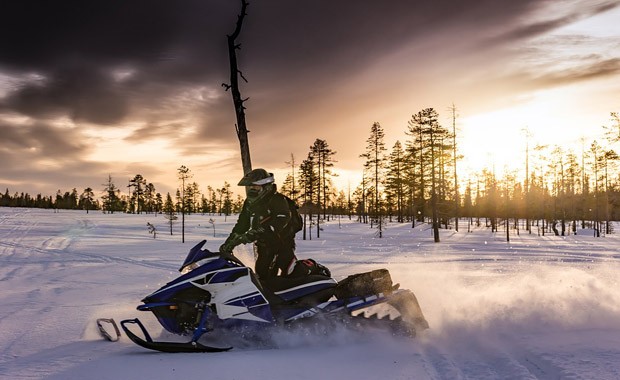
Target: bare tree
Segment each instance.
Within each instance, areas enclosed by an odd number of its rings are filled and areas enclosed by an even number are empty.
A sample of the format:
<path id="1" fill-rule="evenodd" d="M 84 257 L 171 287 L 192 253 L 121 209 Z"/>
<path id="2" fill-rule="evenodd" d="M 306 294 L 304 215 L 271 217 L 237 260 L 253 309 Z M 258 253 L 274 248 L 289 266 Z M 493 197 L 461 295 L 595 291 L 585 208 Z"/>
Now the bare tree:
<path id="1" fill-rule="evenodd" d="M 592 161 L 594 180 L 594 192 L 595 206 L 594 213 L 594 237 L 600 237 L 600 206 L 599 197 L 600 199 L 599 184 L 600 180 L 599 175 L 599 171 L 602 167 L 602 162 L 601 158 L 605 156 L 602 148 L 595 140 L 591 145 L 590 151 L 592 155 Z"/>
<path id="2" fill-rule="evenodd" d="M 607 138 L 610 143 L 619 142 L 620 140 L 620 113 L 616 112 L 610 112 L 611 120 L 615 124 L 611 126 L 603 126 Z"/>
<path id="3" fill-rule="evenodd" d="M 610 209 L 609 211 L 610 200 L 609 196 L 611 188 L 609 174 L 610 165 L 619 160 L 620 158 L 617 153 L 613 150 L 606 150 L 603 155 L 602 162 L 603 160 L 603 165 L 604 175 L 603 173 L 604 181 L 605 203 L 605 233 L 609 234 L 613 231 L 611 230 Z"/>
<path id="4" fill-rule="evenodd" d="M 296 188 L 296 179 L 295 175 L 296 165 L 296 161 L 293 153 L 289 156 L 291 157 L 291 161 L 285 161 L 285 163 L 291 167 L 291 173 L 287 175 L 282 187 L 282 191 L 286 194 L 292 199 L 296 200 L 299 192 Z"/>
<path id="5" fill-rule="evenodd" d="M 531 235 L 530 214 L 529 201 L 530 193 L 529 195 L 530 187 L 529 159 L 530 152 L 529 145 L 532 134 L 527 127 L 523 129 L 526 139 L 525 154 L 525 172 L 524 185 L 525 207 L 525 215 L 526 229 Z"/>
<path id="6" fill-rule="evenodd" d="M 185 183 L 186 179 L 191 178 L 190 169 L 183 165 L 177 169 L 178 173 L 178 179 L 182 181 L 181 196 L 181 203 L 182 225 L 182 243 L 186 242 L 185 241 L 185 222 L 186 204 L 185 189 L 186 191 Z"/>
<path id="7" fill-rule="evenodd" d="M 242 45 L 236 41 L 240 34 L 245 16 L 247 15 L 246 10 L 249 3 L 245 0 L 241 0 L 241 10 L 238 16 L 235 29 L 232 34 L 227 35 L 229 61 L 230 69 L 230 84 L 223 83 L 222 86 L 228 91 L 230 88 L 235 111 L 237 122 L 235 126 L 240 145 L 242 165 L 244 174 L 250 172 L 252 168 L 249 146 L 248 133 L 245 116 L 245 108 L 244 104 L 249 98 L 242 99 L 239 87 L 239 78 L 243 79 L 247 84 L 247 80 L 238 68 L 236 52 Z"/>
<path id="8" fill-rule="evenodd" d="M 453 103 L 449 110 L 452 112 L 452 130 L 453 146 L 452 144 L 453 152 L 454 179 L 455 203 L 455 229 L 458 233 L 459 227 L 459 214 L 460 202 L 458 181 L 457 168 L 457 149 L 456 137 L 457 135 L 456 130 L 456 126 L 457 108 Z"/>

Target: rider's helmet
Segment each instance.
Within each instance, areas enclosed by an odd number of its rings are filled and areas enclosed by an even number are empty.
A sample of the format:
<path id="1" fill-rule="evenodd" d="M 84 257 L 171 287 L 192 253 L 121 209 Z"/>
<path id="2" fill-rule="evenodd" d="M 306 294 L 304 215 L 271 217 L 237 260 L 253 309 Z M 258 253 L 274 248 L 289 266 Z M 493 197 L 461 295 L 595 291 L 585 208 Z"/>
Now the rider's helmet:
<path id="1" fill-rule="evenodd" d="M 248 200 L 252 203 L 264 198 L 268 194 L 273 193 L 275 189 L 274 177 L 273 173 L 268 173 L 265 169 L 259 168 L 251 171 L 244 175 L 244 177 L 239 181 L 238 185 L 247 187 L 246 195 Z M 255 187 L 260 186 L 260 189 Z"/>

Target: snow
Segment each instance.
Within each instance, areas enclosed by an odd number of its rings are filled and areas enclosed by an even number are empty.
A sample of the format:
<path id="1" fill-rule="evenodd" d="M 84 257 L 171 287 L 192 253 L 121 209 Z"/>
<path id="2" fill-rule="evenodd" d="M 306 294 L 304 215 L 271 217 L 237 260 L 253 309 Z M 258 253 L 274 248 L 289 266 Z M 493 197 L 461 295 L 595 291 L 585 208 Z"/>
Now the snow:
<path id="1" fill-rule="evenodd" d="M 182 245 L 178 223 L 171 237 L 162 215 L 134 215 L 76 211 L 0 208 L 0 379 L 237 379 L 615 379 L 620 378 L 620 290 L 617 279 L 620 266 L 620 234 L 594 238 L 591 230 L 579 230 L 577 235 L 561 237 L 511 232 L 511 241 L 506 243 L 505 232 L 473 227 L 470 233 L 463 219 L 459 231 L 441 230 L 441 243 L 434 243 L 428 225 L 388 224 L 382 239 L 376 238 L 376 230 L 344 218 L 326 223 L 319 239 L 298 240 L 297 257 L 312 257 L 330 268 L 335 278 L 379 268 L 388 268 L 394 280 L 415 293 L 431 327 L 414 339 L 373 331 L 355 333 L 338 327 L 327 337 L 309 328 L 274 333 L 269 345 L 242 343 L 229 352 L 210 354 L 167 354 L 149 351 L 131 343 L 124 334 L 118 342 L 103 341 L 96 327 L 96 318 L 125 319 L 139 317 L 156 338 L 171 340 L 150 313 L 135 310 L 141 298 L 177 276 L 177 270 L 189 248 L 202 239 L 209 239 L 205 247 L 216 250 L 232 227 L 235 217 L 193 215 L 186 217 L 186 243 Z M 235 253 L 246 263 L 252 264 L 249 246 L 239 247 Z M 148 233 L 146 222 L 157 226 L 157 239 Z M 215 233 L 209 220 L 215 219 Z"/>

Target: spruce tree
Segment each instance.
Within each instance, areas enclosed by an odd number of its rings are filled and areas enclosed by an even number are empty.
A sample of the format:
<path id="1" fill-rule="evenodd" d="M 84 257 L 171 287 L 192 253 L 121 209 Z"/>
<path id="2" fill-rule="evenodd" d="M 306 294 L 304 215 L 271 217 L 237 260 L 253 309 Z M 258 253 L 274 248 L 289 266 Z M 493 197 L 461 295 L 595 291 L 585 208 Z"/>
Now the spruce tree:
<path id="1" fill-rule="evenodd" d="M 366 159 L 364 166 L 365 170 L 369 173 L 369 178 L 373 187 L 374 192 L 372 205 L 373 217 L 378 226 L 378 235 L 381 239 L 383 232 L 382 197 L 382 193 L 381 189 L 384 178 L 384 171 L 386 163 L 385 151 L 386 151 L 384 140 L 385 134 L 379 122 L 374 122 L 371 128 L 370 135 L 367 140 L 366 152 L 360 156 Z"/>

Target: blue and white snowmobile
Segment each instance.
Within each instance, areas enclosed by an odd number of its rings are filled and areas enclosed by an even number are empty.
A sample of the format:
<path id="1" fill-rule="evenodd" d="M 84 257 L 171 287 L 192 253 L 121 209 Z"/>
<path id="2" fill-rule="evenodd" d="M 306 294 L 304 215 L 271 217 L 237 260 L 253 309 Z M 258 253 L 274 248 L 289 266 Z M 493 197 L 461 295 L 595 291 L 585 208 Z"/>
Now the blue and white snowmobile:
<path id="1" fill-rule="evenodd" d="M 399 289 L 399 285 L 393 285 L 388 271 L 384 269 L 350 276 L 339 282 L 327 275 L 311 274 L 290 278 L 279 277 L 268 284 L 261 284 L 253 272 L 232 254 L 213 252 L 202 248 L 206 241 L 202 241 L 191 249 L 180 270 L 180 276 L 144 298 L 137 309 L 141 311 L 152 311 L 165 330 L 178 335 L 191 335 L 190 342 L 155 342 L 138 318 L 121 321 L 121 327 L 133 342 L 148 349 L 166 352 L 216 352 L 228 350 L 233 347 L 216 347 L 198 342 L 204 334 L 222 329 L 255 328 L 261 329 L 267 326 L 285 326 L 324 317 L 358 326 L 366 323 L 388 327 L 412 336 L 418 331 L 429 327 L 415 296 L 410 290 Z M 143 339 L 130 330 L 129 325 L 137 325 L 142 332 Z"/>

